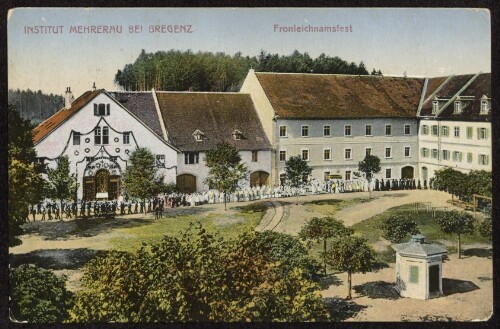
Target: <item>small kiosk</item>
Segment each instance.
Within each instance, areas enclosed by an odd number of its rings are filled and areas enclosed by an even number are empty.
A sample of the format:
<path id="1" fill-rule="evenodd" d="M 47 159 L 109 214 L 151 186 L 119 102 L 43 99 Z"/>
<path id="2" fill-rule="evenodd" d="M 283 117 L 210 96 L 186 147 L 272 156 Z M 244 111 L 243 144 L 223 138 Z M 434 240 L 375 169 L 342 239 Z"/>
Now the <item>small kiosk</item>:
<path id="1" fill-rule="evenodd" d="M 406 297 L 425 300 L 443 295 L 442 286 L 442 261 L 443 255 L 447 253 L 447 250 L 439 245 L 425 242 L 425 236 L 419 234 L 412 236 L 410 242 L 392 245 L 392 247 L 396 252 L 396 287 L 402 297 Z"/>

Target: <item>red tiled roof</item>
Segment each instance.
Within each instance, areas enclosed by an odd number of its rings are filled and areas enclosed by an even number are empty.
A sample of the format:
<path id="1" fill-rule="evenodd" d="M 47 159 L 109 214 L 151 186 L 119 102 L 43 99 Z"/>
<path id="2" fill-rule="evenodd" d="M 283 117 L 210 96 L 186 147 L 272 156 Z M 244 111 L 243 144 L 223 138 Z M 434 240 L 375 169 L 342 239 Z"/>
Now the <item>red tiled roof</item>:
<path id="1" fill-rule="evenodd" d="M 74 101 L 72 102 L 70 110 L 63 108 L 47 119 L 34 128 L 32 132 L 33 140 L 34 144 L 36 144 L 76 113 L 84 106 L 100 93 L 103 90 L 101 89 L 93 91 L 88 91 L 83 94 Z"/>
<path id="2" fill-rule="evenodd" d="M 312 74 L 255 73 L 274 109 L 280 118 L 301 119 L 359 118 L 386 117 L 415 117 L 420 100 L 423 87 L 424 79 L 418 78 L 336 75 Z"/>
<path id="3" fill-rule="evenodd" d="M 249 94 L 229 93 L 176 92 L 157 92 L 156 94 L 170 143 L 182 151 L 204 151 L 214 148 L 218 142 L 227 141 L 238 150 L 262 150 L 271 149 L 270 144 L 264 132 Z M 204 135 L 203 141 L 196 141 L 193 133 L 197 130 L 201 131 Z M 239 130 L 243 135 L 243 139 L 235 140 L 232 134 L 235 130 Z"/>

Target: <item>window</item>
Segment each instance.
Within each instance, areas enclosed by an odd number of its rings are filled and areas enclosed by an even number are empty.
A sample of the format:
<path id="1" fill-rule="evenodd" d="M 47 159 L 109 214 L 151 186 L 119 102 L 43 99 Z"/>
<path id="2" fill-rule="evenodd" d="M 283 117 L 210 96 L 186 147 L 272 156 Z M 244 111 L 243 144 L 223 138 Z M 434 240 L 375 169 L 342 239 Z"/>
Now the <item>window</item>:
<path id="1" fill-rule="evenodd" d="M 443 126 L 441 127 L 442 131 L 442 136 L 448 137 L 449 135 L 449 127 L 447 126 Z"/>
<path id="2" fill-rule="evenodd" d="M 421 151 L 422 158 L 423 157 L 425 158 L 429 156 L 429 149 L 427 148 L 422 148 Z"/>
<path id="3" fill-rule="evenodd" d="M 345 174 L 345 180 L 351 180 L 351 171 L 346 171 Z"/>
<path id="4" fill-rule="evenodd" d="M 102 144 L 106 145 L 109 144 L 109 127 L 105 126 L 102 129 Z"/>
<path id="5" fill-rule="evenodd" d="M 344 128 L 344 135 L 347 136 L 352 136 L 352 132 L 351 129 L 352 129 L 351 125 L 346 125 Z"/>
<path id="6" fill-rule="evenodd" d="M 404 134 L 407 135 L 411 135 L 411 125 L 409 124 L 405 124 L 404 127 Z"/>
<path id="7" fill-rule="evenodd" d="M 390 147 L 386 147 L 385 150 L 385 158 L 391 158 L 392 154 L 391 155 L 392 148 Z"/>
<path id="8" fill-rule="evenodd" d="M 330 173 L 329 171 L 325 171 L 324 174 L 324 181 L 328 181 L 330 177 Z"/>
<path id="9" fill-rule="evenodd" d="M 385 174 L 387 180 L 388 179 L 392 178 L 392 169 L 389 168 L 385 170 Z"/>
<path id="10" fill-rule="evenodd" d="M 442 152 L 443 156 L 443 160 L 449 160 L 450 158 L 450 151 L 448 150 L 443 150 Z"/>
<path id="11" fill-rule="evenodd" d="M 302 126 L 301 136 L 304 137 L 308 137 L 309 135 L 309 126 L 305 125 Z"/>
<path id="12" fill-rule="evenodd" d="M 387 136 L 391 136 L 392 134 L 392 125 L 385 125 L 385 135 Z"/>
<path id="13" fill-rule="evenodd" d="M 333 159 L 331 157 L 331 149 L 325 149 L 323 150 L 324 154 L 324 160 L 329 160 Z"/>
<path id="14" fill-rule="evenodd" d="M 286 161 L 286 151 L 282 150 L 280 150 L 279 153 L 279 161 Z"/>
<path id="15" fill-rule="evenodd" d="M 258 160 L 258 150 L 253 150 L 252 153 L 252 162 L 257 162 Z"/>
<path id="16" fill-rule="evenodd" d="M 130 132 L 124 132 L 123 135 L 123 144 L 130 144 Z"/>
<path id="17" fill-rule="evenodd" d="M 453 154 L 453 161 L 456 162 L 461 162 L 462 160 L 462 152 L 456 151 L 454 151 Z"/>
<path id="18" fill-rule="evenodd" d="M 406 157 L 410 157 L 410 147 L 404 147 L 404 156 Z"/>
<path id="19" fill-rule="evenodd" d="M 428 135 L 428 126 L 426 125 L 422 125 L 422 135 Z"/>
<path id="20" fill-rule="evenodd" d="M 352 149 L 348 148 L 349 149 L 345 149 L 345 160 L 348 160 L 352 159 Z"/>
<path id="21" fill-rule="evenodd" d="M 155 161 L 156 167 L 161 168 L 165 168 L 165 155 L 161 154 L 157 155 L 156 156 L 156 163 Z"/>
<path id="22" fill-rule="evenodd" d="M 365 156 L 369 156 L 372 155 L 372 148 L 365 148 Z"/>
<path id="23" fill-rule="evenodd" d="M 110 104 L 106 104 L 102 103 L 96 104 L 95 102 L 94 107 L 94 115 L 97 116 L 106 116 L 110 115 Z"/>
<path id="24" fill-rule="evenodd" d="M 243 139 L 243 136 L 241 132 L 237 130 L 235 130 L 232 135 L 234 136 L 232 137 L 236 140 L 240 140 Z"/>
<path id="25" fill-rule="evenodd" d="M 487 139 L 488 137 L 488 132 L 487 128 L 478 128 L 478 139 Z"/>
<path id="26" fill-rule="evenodd" d="M 489 162 L 488 155 L 480 154 L 478 157 L 479 164 L 482 165 L 488 165 Z"/>
<path id="27" fill-rule="evenodd" d="M 489 101 L 487 100 L 481 100 L 481 105 L 480 114 L 488 114 L 489 110 Z"/>
<path id="28" fill-rule="evenodd" d="M 439 109 L 439 105 L 438 101 L 433 101 L 432 112 L 432 114 L 436 114 L 437 113 Z"/>
<path id="29" fill-rule="evenodd" d="M 434 136 L 438 136 L 439 134 L 438 126 L 437 125 L 433 125 L 432 128 L 431 134 Z"/>
<path id="30" fill-rule="evenodd" d="M 462 111 L 462 105 L 460 101 L 455 101 L 454 106 L 454 114 L 460 114 Z"/>
<path id="31" fill-rule="evenodd" d="M 468 163 L 472 163 L 473 161 L 473 154 L 469 152 L 467 154 L 467 161 Z"/>
<path id="32" fill-rule="evenodd" d="M 325 125 L 323 128 L 323 133 L 325 137 L 331 136 L 331 126 L 329 125 Z"/>
<path id="33" fill-rule="evenodd" d="M 460 127 L 456 126 L 454 128 L 454 137 L 460 137 Z"/>
<path id="34" fill-rule="evenodd" d="M 372 136 L 372 126 L 370 125 L 366 125 L 365 128 L 365 135 L 368 136 Z"/>
<path id="35" fill-rule="evenodd" d="M 186 152 L 185 155 L 185 164 L 198 164 L 199 162 L 199 153 L 197 152 Z"/>
<path id="36" fill-rule="evenodd" d="M 78 132 L 73 132 L 73 145 L 80 145 L 80 140 L 81 134 Z"/>
<path id="37" fill-rule="evenodd" d="M 303 149 L 301 153 L 302 153 L 302 159 L 305 161 L 309 161 L 309 150 L 305 149 Z"/>
<path id="38" fill-rule="evenodd" d="M 409 282 L 412 283 L 418 284 L 419 280 L 419 268 L 420 267 L 411 265 L 410 267 L 409 265 Z"/>
<path id="39" fill-rule="evenodd" d="M 100 145 L 101 143 L 101 128 L 98 126 L 97 126 L 94 131 L 94 144 L 96 145 Z"/>
<path id="40" fill-rule="evenodd" d="M 473 137 L 473 127 L 466 127 L 466 131 L 467 139 L 472 139 Z"/>
<path id="41" fill-rule="evenodd" d="M 438 159 L 439 155 L 438 150 L 436 149 L 432 149 L 432 158 L 437 159 Z"/>
<path id="42" fill-rule="evenodd" d="M 287 126 L 280 126 L 279 129 L 279 136 L 282 137 L 287 137 Z"/>
<path id="43" fill-rule="evenodd" d="M 195 140 L 195 141 L 199 142 L 203 141 L 204 136 L 203 132 L 199 131 L 201 130 L 196 129 L 193 133 L 192 135 L 194 136 Z"/>

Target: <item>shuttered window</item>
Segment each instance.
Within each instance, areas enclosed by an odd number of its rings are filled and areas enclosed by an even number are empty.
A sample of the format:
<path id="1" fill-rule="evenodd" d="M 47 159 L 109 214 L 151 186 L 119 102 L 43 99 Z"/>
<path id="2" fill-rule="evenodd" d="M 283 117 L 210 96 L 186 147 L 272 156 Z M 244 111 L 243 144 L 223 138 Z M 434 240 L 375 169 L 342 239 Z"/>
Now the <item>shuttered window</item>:
<path id="1" fill-rule="evenodd" d="M 410 273 L 409 282 L 412 283 L 418 283 L 419 281 L 419 267 L 417 266 L 409 266 Z"/>

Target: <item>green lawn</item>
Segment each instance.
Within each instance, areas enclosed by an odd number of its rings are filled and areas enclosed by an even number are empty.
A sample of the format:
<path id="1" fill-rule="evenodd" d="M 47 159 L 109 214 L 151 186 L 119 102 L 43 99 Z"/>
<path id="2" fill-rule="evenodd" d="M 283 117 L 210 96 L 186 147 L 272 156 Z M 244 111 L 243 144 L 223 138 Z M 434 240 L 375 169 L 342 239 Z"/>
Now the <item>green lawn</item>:
<path id="1" fill-rule="evenodd" d="M 371 201 L 376 198 L 368 199 L 370 198 L 353 198 L 355 199 L 342 200 L 336 199 L 332 199 L 316 200 L 304 203 L 304 208 L 305 206 L 306 211 L 320 213 L 325 216 L 334 216 L 336 212 L 352 205 Z"/>
<path id="2" fill-rule="evenodd" d="M 110 240 L 111 245 L 110 249 L 129 251 L 135 251 L 144 243 L 152 243 L 160 241 L 166 235 L 173 236 L 177 236 L 189 227 L 190 223 L 196 222 L 200 222 L 208 232 L 216 232 L 221 236 L 225 238 L 233 238 L 246 231 L 253 231 L 260 222 L 267 208 L 264 202 L 258 202 L 247 206 L 230 208 L 228 210 L 228 214 L 213 214 L 215 213 L 171 216 L 157 220 L 151 219 L 144 219 L 144 225 L 121 228 L 115 231 L 119 237 L 114 238 Z"/>

